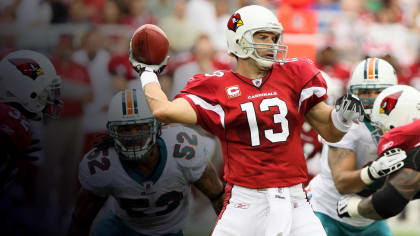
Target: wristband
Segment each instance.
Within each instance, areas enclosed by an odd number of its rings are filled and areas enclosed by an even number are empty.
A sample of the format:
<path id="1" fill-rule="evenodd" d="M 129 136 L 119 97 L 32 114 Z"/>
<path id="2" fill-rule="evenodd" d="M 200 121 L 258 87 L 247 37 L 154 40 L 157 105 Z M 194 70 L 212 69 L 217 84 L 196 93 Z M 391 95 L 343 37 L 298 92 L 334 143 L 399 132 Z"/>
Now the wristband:
<path id="1" fill-rule="evenodd" d="M 158 84 L 160 88 L 160 84 L 158 80 L 157 76 L 154 72 L 145 70 L 142 74 L 141 72 L 140 79 L 143 90 L 146 85 L 153 82 Z"/>
<path id="2" fill-rule="evenodd" d="M 364 168 L 363 168 L 360 173 L 360 177 L 362 181 L 363 182 L 367 185 L 369 185 L 373 183 L 375 181 L 370 177 L 369 170 L 369 166 L 368 166 Z"/>
<path id="3" fill-rule="evenodd" d="M 352 123 L 345 123 L 342 121 L 341 120 L 338 113 L 334 108 L 332 112 L 331 111 L 331 116 L 333 124 L 337 130 L 342 131 L 340 132 L 346 133 L 348 132 L 352 125 Z"/>
<path id="4" fill-rule="evenodd" d="M 362 199 L 359 197 L 350 197 L 349 201 L 348 199 L 347 209 L 348 213 L 350 216 L 351 217 L 360 217 L 360 215 L 358 211 L 358 206 L 360 202 Z"/>

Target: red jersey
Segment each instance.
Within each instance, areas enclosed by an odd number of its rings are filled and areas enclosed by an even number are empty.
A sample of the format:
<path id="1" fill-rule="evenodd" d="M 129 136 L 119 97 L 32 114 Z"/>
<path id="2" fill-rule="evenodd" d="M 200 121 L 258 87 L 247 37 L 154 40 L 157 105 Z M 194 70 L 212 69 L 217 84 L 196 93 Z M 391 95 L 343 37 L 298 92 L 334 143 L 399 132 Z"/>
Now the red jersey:
<path id="1" fill-rule="evenodd" d="M 88 70 L 82 65 L 73 61 L 72 60 L 66 68 L 63 64 L 59 59 L 55 57 L 51 60 L 56 70 L 56 73 L 61 76 L 63 80 L 71 83 L 80 84 L 88 86 L 91 86 L 91 81 Z M 63 99 L 65 105 L 63 108 L 63 112 L 60 117 L 66 118 L 71 117 L 82 116 L 84 111 L 84 104 L 80 101 L 74 99 L 68 98 L 64 96 Z"/>
<path id="2" fill-rule="evenodd" d="M 384 134 L 380 140 L 378 144 L 378 151 L 377 149 L 378 156 L 382 156 L 380 155 L 387 150 L 394 148 L 400 148 L 406 152 L 416 147 L 420 147 L 420 119 L 406 125 L 397 127 L 392 129 Z"/>
<path id="3" fill-rule="evenodd" d="M 6 152 L 13 157 L 19 158 L 23 155 L 30 144 L 32 134 L 30 129 L 30 125 L 27 119 L 16 109 L 4 103 L 0 103 L 0 141 L 2 144 L 2 149 L 7 148 Z"/>
<path id="4" fill-rule="evenodd" d="M 322 151 L 322 147 L 323 145 L 318 138 L 318 133 L 312 128 L 307 124 L 310 128 L 309 131 L 306 127 L 302 127 L 301 139 L 304 152 L 306 159 L 308 160 L 314 157 L 317 153 Z"/>
<path id="5" fill-rule="evenodd" d="M 225 174 L 224 178 L 229 183 L 251 188 L 285 187 L 305 182 L 307 178 L 307 169 L 300 136 L 305 114 L 315 105 L 327 98 L 326 83 L 319 71 L 308 59 L 294 59 L 282 65 L 275 63 L 263 78 L 251 80 L 231 71 L 217 71 L 212 74 L 199 74 L 190 79 L 185 88 L 175 97 L 181 97 L 186 99 L 196 111 L 198 124 L 209 132 L 215 134 L 221 140 L 225 164 L 224 170 Z"/>
<path id="6" fill-rule="evenodd" d="M 318 133 L 307 123 L 304 123 L 302 127 L 301 140 L 304 153 L 306 160 L 312 159 L 316 154 L 321 152 L 322 150 L 323 145 L 320 141 L 318 137 Z M 314 178 L 317 173 L 310 173 L 310 171 L 309 170 L 308 177 L 308 178 L 304 185 L 305 186 L 307 186 L 312 178 Z"/>
<path id="7" fill-rule="evenodd" d="M 133 68 L 132 67 L 129 61 L 129 56 L 126 52 L 125 54 L 115 55 L 112 56 L 108 64 L 108 71 L 113 75 L 117 75 L 122 76 L 128 80 L 132 80 L 137 78 L 137 74 Z"/>

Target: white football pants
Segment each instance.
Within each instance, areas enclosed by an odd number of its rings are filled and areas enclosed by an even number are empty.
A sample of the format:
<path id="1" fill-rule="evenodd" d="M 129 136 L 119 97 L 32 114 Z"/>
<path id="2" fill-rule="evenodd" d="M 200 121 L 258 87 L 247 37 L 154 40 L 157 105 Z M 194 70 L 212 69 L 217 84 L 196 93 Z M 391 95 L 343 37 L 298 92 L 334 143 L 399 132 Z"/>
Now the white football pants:
<path id="1" fill-rule="evenodd" d="M 220 215 L 213 231 L 212 236 L 309 236 L 327 236 L 320 221 L 315 215 L 307 200 L 301 184 L 293 186 L 281 188 L 251 189 L 235 185 L 228 185 L 226 188 L 226 198 L 225 205 Z"/>

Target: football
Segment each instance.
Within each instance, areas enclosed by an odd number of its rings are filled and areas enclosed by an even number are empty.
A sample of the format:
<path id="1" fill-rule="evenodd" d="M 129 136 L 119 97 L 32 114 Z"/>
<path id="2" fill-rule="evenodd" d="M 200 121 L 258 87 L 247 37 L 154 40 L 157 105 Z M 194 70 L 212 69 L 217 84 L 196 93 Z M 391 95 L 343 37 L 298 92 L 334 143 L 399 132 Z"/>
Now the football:
<path id="1" fill-rule="evenodd" d="M 151 24 L 145 24 L 138 28 L 133 34 L 131 40 L 131 46 L 134 57 L 137 61 L 150 65 L 158 65 L 162 63 L 168 53 L 169 47 L 169 42 L 167 38 L 165 33 L 158 26 Z"/>

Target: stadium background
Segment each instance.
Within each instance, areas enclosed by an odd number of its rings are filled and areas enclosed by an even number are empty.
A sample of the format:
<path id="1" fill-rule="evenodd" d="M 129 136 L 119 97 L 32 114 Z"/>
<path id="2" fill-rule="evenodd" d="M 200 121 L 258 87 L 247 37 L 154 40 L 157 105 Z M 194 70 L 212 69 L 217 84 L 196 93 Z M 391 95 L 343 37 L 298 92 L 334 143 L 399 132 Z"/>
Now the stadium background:
<path id="1" fill-rule="evenodd" d="M 59 233 L 65 231 L 70 219 L 77 183 L 77 164 L 83 153 L 91 147 L 97 134 L 105 131 L 107 105 L 113 94 L 137 83 L 136 77 L 128 62 L 128 43 L 132 32 L 141 25 L 148 23 L 157 24 L 166 32 L 170 42 L 170 59 L 168 67 L 160 79 L 162 86 L 169 97 L 173 97 L 185 84 L 188 77 L 196 73 L 210 73 L 215 70 L 233 67 L 235 62 L 225 53 L 226 47 L 224 32 L 226 22 L 235 9 L 251 4 L 260 4 L 274 11 L 285 29 L 285 44 L 289 46 L 288 57 L 308 57 L 315 61 L 319 67 L 345 88 L 351 71 L 356 62 L 367 56 L 383 57 L 396 68 L 400 84 L 408 84 L 420 89 L 420 0 L 414 0 L 193 0 L 1 0 L 0 5 L 0 58 L 15 49 L 30 49 L 40 51 L 51 57 L 64 82 L 62 94 L 66 104 L 61 121 L 48 120 L 41 126 L 44 152 L 35 167 L 28 167 L 20 182 L 21 188 L 17 188 L 13 194 L 24 196 L 19 209 L 31 212 L 28 217 L 32 223 L 36 217 L 39 222 L 37 230 Z M 404 213 L 389 220 L 392 230 L 398 235 L 420 235 L 420 203 L 412 202 Z M 194 220 L 186 231 L 188 235 L 199 235 L 210 231 L 215 218 L 207 202 L 194 191 L 197 201 L 192 211 Z M 213 161 L 220 167 L 222 157 L 216 157 Z"/>

